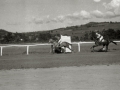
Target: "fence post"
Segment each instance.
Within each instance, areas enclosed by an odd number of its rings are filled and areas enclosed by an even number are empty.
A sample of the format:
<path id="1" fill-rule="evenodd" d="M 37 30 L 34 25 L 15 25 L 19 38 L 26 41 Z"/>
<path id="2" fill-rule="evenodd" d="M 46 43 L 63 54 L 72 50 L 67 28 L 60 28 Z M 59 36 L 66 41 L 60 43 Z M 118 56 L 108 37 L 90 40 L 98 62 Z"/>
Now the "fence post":
<path id="1" fill-rule="evenodd" d="M 81 43 L 79 41 L 78 46 L 78 52 L 80 52 L 80 45 Z"/>
<path id="2" fill-rule="evenodd" d="M 1 45 L 1 55 L 2 57 L 2 52 L 3 48 Z"/>
<path id="3" fill-rule="evenodd" d="M 29 55 L 29 46 L 27 46 L 27 55 Z"/>

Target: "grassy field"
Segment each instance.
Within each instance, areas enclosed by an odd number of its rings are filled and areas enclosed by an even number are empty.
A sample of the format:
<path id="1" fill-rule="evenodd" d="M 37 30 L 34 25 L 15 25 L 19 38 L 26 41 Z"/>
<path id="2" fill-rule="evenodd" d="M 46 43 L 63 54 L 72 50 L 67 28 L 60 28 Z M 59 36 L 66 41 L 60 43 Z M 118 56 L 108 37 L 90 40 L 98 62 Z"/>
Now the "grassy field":
<path id="1" fill-rule="evenodd" d="M 0 69 L 14 69 L 37 68 L 47 68 L 58 67 L 75 66 L 92 65 L 105 65 L 116 64 L 120 64 L 120 43 L 118 43 L 117 47 L 116 45 L 110 44 L 108 52 L 91 52 L 90 47 L 94 44 L 81 44 L 81 52 L 78 52 L 78 48 L 77 45 L 73 45 L 74 53 L 60 54 L 51 54 L 50 51 L 50 46 L 40 46 L 34 47 L 36 46 L 30 47 L 30 55 L 26 55 L 26 47 L 12 47 L 4 48 L 3 51 L 3 55 L 4 56 L 0 57 Z M 99 47 L 95 49 L 97 49 L 101 48 Z"/>

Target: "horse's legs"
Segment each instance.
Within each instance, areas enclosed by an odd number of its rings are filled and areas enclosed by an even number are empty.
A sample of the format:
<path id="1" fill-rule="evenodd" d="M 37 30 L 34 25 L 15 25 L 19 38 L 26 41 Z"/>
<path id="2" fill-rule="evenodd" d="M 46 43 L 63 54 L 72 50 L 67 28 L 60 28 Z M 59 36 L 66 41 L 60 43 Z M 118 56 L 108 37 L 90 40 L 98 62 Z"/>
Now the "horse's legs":
<path id="1" fill-rule="evenodd" d="M 55 47 L 52 48 L 52 52 L 54 55 L 55 51 Z"/>
<path id="2" fill-rule="evenodd" d="M 51 47 L 50 53 L 54 53 L 54 48 L 52 44 Z"/>
<path id="3" fill-rule="evenodd" d="M 106 53 L 108 50 L 108 45 L 106 45 Z"/>
<path id="4" fill-rule="evenodd" d="M 65 53 L 65 49 L 61 47 L 62 54 L 63 53 Z"/>
<path id="5" fill-rule="evenodd" d="M 67 48 L 71 50 L 72 52 L 72 49 L 68 46 Z"/>
<path id="6" fill-rule="evenodd" d="M 69 47 L 73 45 L 67 42 L 64 42 L 60 44 L 60 47 L 64 47 L 64 54 L 66 52 L 66 48 L 67 48 L 72 51 L 74 51 Z"/>
<path id="7" fill-rule="evenodd" d="M 104 44 L 103 47 L 100 49 L 103 51 L 105 46 Z"/>
<path id="8" fill-rule="evenodd" d="M 94 48 L 98 46 L 99 45 L 94 45 L 91 47 L 92 51 L 93 52 L 94 52 Z"/>
<path id="9" fill-rule="evenodd" d="M 94 53 L 94 47 L 95 49 L 96 45 L 93 45 L 92 50 Z"/>
<path id="10" fill-rule="evenodd" d="M 72 51 L 73 51 L 71 48 L 66 46 L 67 47 L 64 46 L 64 53 L 66 53 L 66 49 L 67 48 Z"/>
<path id="11" fill-rule="evenodd" d="M 64 53 L 66 53 L 66 47 L 64 47 Z"/>
<path id="12" fill-rule="evenodd" d="M 94 45 L 89 49 L 92 49 L 91 53 L 92 52 L 94 51 Z"/>
<path id="13" fill-rule="evenodd" d="M 74 51 L 68 46 L 72 45 L 68 43 L 65 47 L 64 45 L 65 51 L 66 49 L 67 48 L 72 51 Z"/>
<path id="14" fill-rule="evenodd" d="M 69 46 L 71 45 L 72 48 L 72 45 L 70 44 L 66 47 L 73 52 L 73 51 Z"/>

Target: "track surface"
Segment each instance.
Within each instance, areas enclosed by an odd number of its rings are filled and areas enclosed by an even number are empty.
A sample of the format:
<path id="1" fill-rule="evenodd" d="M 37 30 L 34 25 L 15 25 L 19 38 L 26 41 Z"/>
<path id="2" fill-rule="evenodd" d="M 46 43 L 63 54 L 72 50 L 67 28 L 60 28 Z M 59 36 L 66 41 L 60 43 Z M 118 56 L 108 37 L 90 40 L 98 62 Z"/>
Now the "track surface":
<path id="1" fill-rule="evenodd" d="M 30 55 L 27 56 L 25 53 L 21 53 L 21 48 L 16 49 L 17 53 L 10 51 L 14 49 L 4 49 L 4 54 L 0 59 L 0 90 L 119 90 L 120 86 L 120 47 L 118 43 L 118 46 L 110 45 L 110 48 L 108 52 L 90 52 L 90 45 L 87 44 L 82 46 L 81 51 L 80 53 L 76 52 L 75 53 L 63 54 L 50 54 L 48 48 L 46 50 L 46 47 L 42 47 L 42 53 L 38 51 L 41 50 L 41 49 L 36 48 L 30 49 L 33 50 L 37 49 L 35 50 L 37 51 L 31 51 Z"/>
<path id="2" fill-rule="evenodd" d="M 53 54 L 55 55 L 51 54 L 45 55 L 46 54 L 41 55 L 37 54 L 35 55 L 33 54 L 29 56 L 25 55 L 17 55 L 17 56 L 15 55 L 11 57 L 12 56 L 2 57 L 2 60 L 0 60 L 0 69 L 18 69 L 35 68 L 46 68 L 59 67 L 76 66 L 93 65 L 107 65 L 116 64 L 120 64 L 120 52 L 113 53 L 109 52 L 105 53 L 106 52 L 97 52 L 93 53 L 89 52 L 91 53 L 81 53 L 69 54 L 63 55 L 65 54 Z"/>
<path id="3" fill-rule="evenodd" d="M 23 69 L 5 70 L 1 70 L 0 73 L 0 90 L 119 90 L 120 88 L 120 65 L 109 65 L 111 66 L 103 65 L 98 65 L 100 66 L 92 65 L 94 66 L 90 66 L 72 67 L 64 67 L 58 68 L 36 69 L 27 69 L 21 70 Z"/>

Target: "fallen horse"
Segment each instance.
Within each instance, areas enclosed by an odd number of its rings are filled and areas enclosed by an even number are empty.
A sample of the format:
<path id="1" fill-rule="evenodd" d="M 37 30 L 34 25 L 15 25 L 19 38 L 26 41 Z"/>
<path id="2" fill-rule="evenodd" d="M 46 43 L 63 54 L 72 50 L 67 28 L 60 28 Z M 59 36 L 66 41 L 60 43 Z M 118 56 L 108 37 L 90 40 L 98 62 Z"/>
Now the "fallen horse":
<path id="1" fill-rule="evenodd" d="M 63 42 L 60 44 L 58 44 L 58 42 L 52 39 L 51 40 L 50 38 L 49 43 L 53 44 L 51 46 L 51 52 L 54 53 L 65 53 L 66 52 L 66 48 L 71 49 L 69 50 L 74 51 L 69 47 L 73 45 L 67 42 Z"/>

